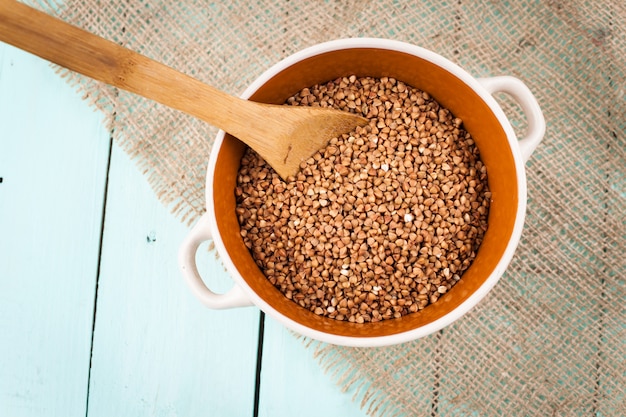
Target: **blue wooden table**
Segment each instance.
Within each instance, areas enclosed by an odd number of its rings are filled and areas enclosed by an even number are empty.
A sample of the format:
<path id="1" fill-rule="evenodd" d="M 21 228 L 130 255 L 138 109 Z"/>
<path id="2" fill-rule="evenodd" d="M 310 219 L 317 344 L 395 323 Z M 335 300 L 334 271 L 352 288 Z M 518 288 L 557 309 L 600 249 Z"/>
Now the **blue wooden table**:
<path id="1" fill-rule="evenodd" d="M 0 42 L 0 417 L 30 416 L 134 416 L 365 416 L 349 392 L 342 392 L 316 362 L 310 350 L 290 332 L 252 307 L 227 311 L 211 311 L 201 306 L 185 285 L 177 268 L 176 251 L 189 230 L 162 206 L 135 165 L 111 139 L 100 113 L 95 111 L 42 60 Z M 201 273 L 212 281 L 216 290 L 227 290 L 232 283 L 217 259 L 201 247 L 198 256 Z"/>

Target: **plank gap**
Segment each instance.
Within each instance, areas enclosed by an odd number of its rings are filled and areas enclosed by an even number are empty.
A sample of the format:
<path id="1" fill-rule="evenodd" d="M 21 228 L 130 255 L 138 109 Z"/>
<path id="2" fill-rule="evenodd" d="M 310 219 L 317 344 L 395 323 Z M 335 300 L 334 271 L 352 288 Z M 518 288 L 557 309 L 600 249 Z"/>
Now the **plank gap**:
<path id="1" fill-rule="evenodd" d="M 442 373 L 442 364 L 441 364 L 443 353 L 443 349 L 442 345 L 443 341 L 443 334 L 444 330 L 440 329 L 436 335 L 437 344 L 435 349 L 433 361 L 434 365 L 432 397 L 431 402 L 431 417 L 435 417 L 440 415 L 438 405 L 439 405 Z"/>
<path id="2" fill-rule="evenodd" d="M 259 317 L 259 328 L 258 335 L 257 352 L 255 380 L 254 400 L 253 405 L 253 417 L 258 417 L 259 415 L 260 389 L 261 391 L 261 374 L 262 368 L 263 348 L 264 332 L 265 318 L 265 313 L 261 310 Z"/>
<path id="3" fill-rule="evenodd" d="M 89 357 L 89 365 L 87 379 L 87 386 L 85 404 L 85 416 L 89 416 L 89 403 L 92 365 L 96 319 L 98 297 L 99 281 L 101 273 L 101 267 L 105 222 L 108 198 L 109 176 L 110 172 L 112 155 L 114 126 L 110 128 L 109 135 L 109 144 L 106 169 L 102 212 L 100 226 L 97 268 L 93 304 L 92 324 Z M 114 111 L 112 119 L 114 124 L 116 114 Z"/>
<path id="4" fill-rule="evenodd" d="M 602 394 L 602 372 L 604 345 L 603 341 L 605 338 L 606 327 L 605 320 L 607 296 L 606 292 L 607 290 L 605 278 L 608 274 L 608 269 L 606 265 L 608 250 L 608 236 L 605 231 L 601 236 L 602 240 L 602 250 L 601 254 L 602 268 L 600 275 L 600 300 L 598 324 L 597 343 L 598 350 L 596 356 L 594 374 L 594 383 L 592 405 L 592 415 L 595 416 L 600 414 Z M 602 197 L 603 197 L 602 208 L 604 226 L 606 224 L 610 215 L 609 210 L 609 189 L 611 180 L 610 173 L 611 172 L 608 168 L 606 171 Z M 605 167 L 610 166 L 610 157 L 612 149 L 612 140 L 617 140 L 617 133 L 615 129 L 609 127 L 609 136 L 605 147 L 606 149 Z M 608 74 L 607 80 L 609 88 L 614 88 L 613 75 L 615 68 L 611 59 L 607 64 Z M 613 11 L 610 9 L 608 26 L 611 30 L 613 27 Z M 606 113 L 609 120 L 611 119 L 613 107 L 610 103 Z"/>

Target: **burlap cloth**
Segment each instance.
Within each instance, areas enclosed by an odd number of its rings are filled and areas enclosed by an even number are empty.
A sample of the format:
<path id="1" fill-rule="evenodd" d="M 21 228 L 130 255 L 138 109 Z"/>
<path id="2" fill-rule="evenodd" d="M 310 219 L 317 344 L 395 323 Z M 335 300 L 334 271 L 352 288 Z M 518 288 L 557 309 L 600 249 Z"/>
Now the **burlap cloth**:
<path id="1" fill-rule="evenodd" d="M 140 0 L 66 0 L 64 5 L 40 2 L 38 6 L 68 21 L 170 65 L 233 94 L 240 94 L 253 79 L 278 60 L 314 43 L 344 37 L 383 37 L 411 42 L 442 54 L 477 76 L 510 74 L 521 79 L 535 92 L 548 124 L 546 137 L 527 164 L 529 196 L 526 224 L 517 253 L 502 280 L 480 305 L 451 326 L 427 338 L 397 346 L 372 349 L 343 348 L 309 341 L 310 352 L 342 387 L 353 391 L 355 398 L 370 415 L 433 416 L 437 415 L 626 416 L 626 267 L 624 257 L 626 198 L 626 119 L 625 115 L 626 5 L 623 1 L 588 2 L 559 0 L 541 1 L 322 1 L 287 0 L 206 2 L 201 0 L 144 1 Z M 204 184 L 207 159 L 216 130 L 208 125 L 155 104 L 71 74 L 63 73 L 107 118 L 114 140 L 135 160 L 163 203 L 183 222 L 192 223 L 204 211 Z M 515 105 L 497 96 L 518 131 L 523 131 L 524 121 Z"/>

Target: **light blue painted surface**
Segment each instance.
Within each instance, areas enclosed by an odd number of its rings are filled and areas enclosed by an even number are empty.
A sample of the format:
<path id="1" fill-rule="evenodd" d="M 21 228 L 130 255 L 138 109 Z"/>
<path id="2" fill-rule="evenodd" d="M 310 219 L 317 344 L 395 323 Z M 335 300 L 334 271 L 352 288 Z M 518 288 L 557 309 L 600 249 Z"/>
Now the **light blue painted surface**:
<path id="1" fill-rule="evenodd" d="M 112 156 L 97 307 L 89 406 L 89 416 L 115 416 L 252 416 L 254 395 L 259 318 L 259 309 L 249 308 L 226 311 L 212 311 L 205 308 L 195 299 L 183 281 L 177 266 L 177 250 L 188 230 L 161 205 L 141 174 L 120 148 L 115 147 Z M 223 291 L 231 285 L 230 279 L 219 262 L 205 247 L 201 247 L 197 255 L 202 275 L 211 282 L 216 291 Z"/>
<path id="2" fill-rule="evenodd" d="M 115 144 L 112 149 L 101 252 L 100 237 L 109 151 L 109 137 L 100 114 L 93 111 L 45 62 L 0 43 L 0 201 L 0 417 L 9 416 L 253 416 L 259 312 L 255 307 L 226 311 L 210 311 L 199 304 L 184 283 L 177 269 L 176 251 L 189 229 L 167 212 L 128 157 Z M 321 370 L 311 354 L 292 334 L 272 320 L 266 318 L 259 404 L 259 416 L 366 415 Z M 197 256 L 201 272 L 218 292 L 228 289 L 232 282 L 214 255 L 201 246 Z M 94 328 L 92 323 L 99 259 L 100 265 Z"/>
<path id="3" fill-rule="evenodd" d="M 344 393 L 321 368 L 313 357 L 312 352 L 306 348 L 303 340 L 297 338 L 280 324 L 271 318 L 266 318 L 265 323 L 264 344 L 259 411 L 259 417 L 287 416 L 308 417 L 331 416 L 358 417 L 365 417 L 366 413 L 360 409 L 357 403 L 353 401 L 354 391 L 349 391 Z"/>
<path id="4" fill-rule="evenodd" d="M 1 43 L 0 50 L 0 175 L 3 179 L 0 185 L 0 416 L 84 416 L 95 288 L 106 168 L 109 142 L 102 128 L 101 115 L 94 113 L 54 72 L 47 63 Z"/>

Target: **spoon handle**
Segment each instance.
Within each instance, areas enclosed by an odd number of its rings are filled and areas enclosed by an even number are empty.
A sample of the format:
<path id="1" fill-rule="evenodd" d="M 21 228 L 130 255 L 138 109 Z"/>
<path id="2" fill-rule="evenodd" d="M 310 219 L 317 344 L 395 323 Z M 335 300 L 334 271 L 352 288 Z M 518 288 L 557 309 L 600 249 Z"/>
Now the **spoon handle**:
<path id="1" fill-rule="evenodd" d="M 136 94 L 192 115 L 226 131 L 236 134 L 241 128 L 241 123 L 251 116 L 247 111 L 251 102 L 234 97 L 167 66 L 105 39 L 90 33 L 40 11 L 13 0 L 0 0 L 0 40 L 64 67 L 94 79 Z"/>

